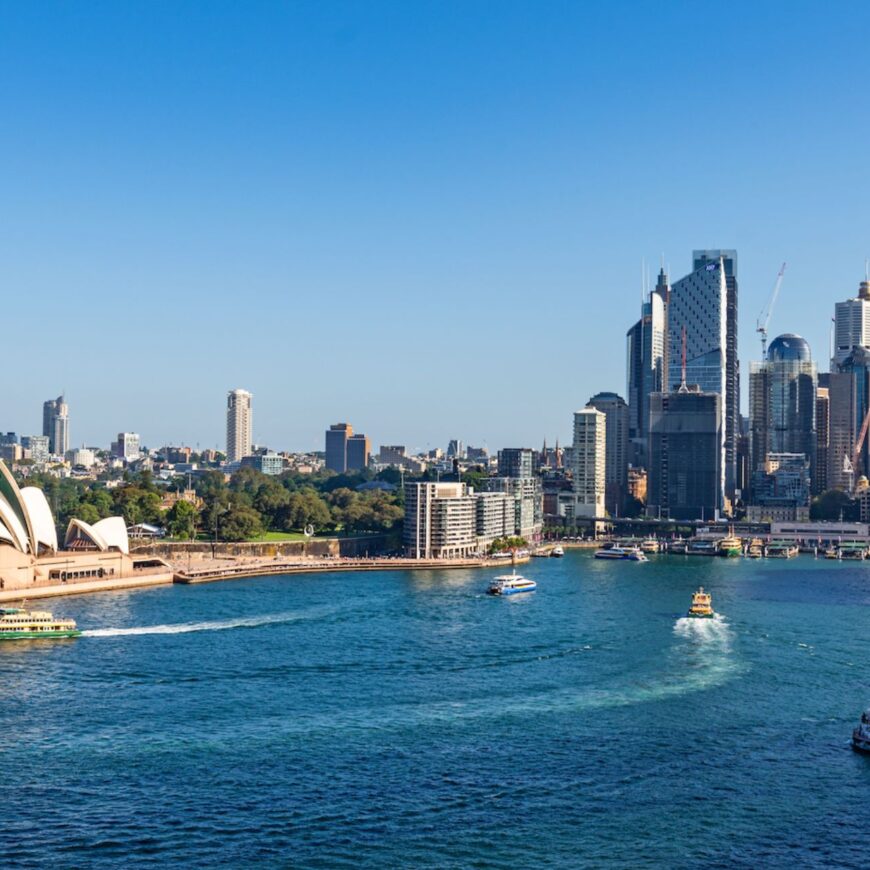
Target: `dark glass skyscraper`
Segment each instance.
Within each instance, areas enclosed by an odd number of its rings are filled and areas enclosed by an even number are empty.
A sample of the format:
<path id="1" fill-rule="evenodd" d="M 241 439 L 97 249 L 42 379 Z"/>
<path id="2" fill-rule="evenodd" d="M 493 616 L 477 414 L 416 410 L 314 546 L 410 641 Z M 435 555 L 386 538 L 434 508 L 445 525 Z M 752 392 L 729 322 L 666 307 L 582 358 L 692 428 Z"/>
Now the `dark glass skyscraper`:
<path id="1" fill-rule="evenodd" d="M 693 251 L 693 269 L 698 270 L 721 259 L 724 270 L 726 292 L 725 319 L 726 323 L 725 344 L 725 391 L 723 397 L 725 457 L 725 491 L 729 499 L 734 495 L 736 476 L 737 445 L 740 428 L 740 383 L 737 336 L 738 299 L 737 252 L 731 249 L 706 249 Z"/>
<path id="2" fill-rule="evenodd" d="M 765 462 L 769 454 L 802 454 L 813 471 L 816 463 L 816 393 L 817 383 L 816 366 L 812 361 L 809 345 L 802 337 L 792 334 L 785 334 L 774 339 L 769 348 L 767 360 L 750 365 L 750 381 L 751 471 L 754 475 Z"/>

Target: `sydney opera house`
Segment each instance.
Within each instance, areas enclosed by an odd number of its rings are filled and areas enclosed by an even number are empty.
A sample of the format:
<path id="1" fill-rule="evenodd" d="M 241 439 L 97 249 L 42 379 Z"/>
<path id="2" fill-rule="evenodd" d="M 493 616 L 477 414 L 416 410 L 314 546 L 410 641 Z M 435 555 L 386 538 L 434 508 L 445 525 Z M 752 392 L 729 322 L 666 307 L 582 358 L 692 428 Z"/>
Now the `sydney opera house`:
<path id="1" fill-rule="evenodd" d="M 139 577 L 146 583 L 172 581 L 171 569 L 162 560 L 147 556 L 136 557 L 130 554 L 126 525 L 122 517 L 109 517 L 91 525 L 75 518 L 69 522 L 61 549 L 51 509 L 42 490 L 35 487 L 19 487 L 4 463 L 0 460 L 0 591 L 22 590 L 22 594 L 45 587 L 97 581 L 103 581 L 110 587 L 112 581 L 128 581 Z M 117 585 L 134 585 L 126 582 Z"/>

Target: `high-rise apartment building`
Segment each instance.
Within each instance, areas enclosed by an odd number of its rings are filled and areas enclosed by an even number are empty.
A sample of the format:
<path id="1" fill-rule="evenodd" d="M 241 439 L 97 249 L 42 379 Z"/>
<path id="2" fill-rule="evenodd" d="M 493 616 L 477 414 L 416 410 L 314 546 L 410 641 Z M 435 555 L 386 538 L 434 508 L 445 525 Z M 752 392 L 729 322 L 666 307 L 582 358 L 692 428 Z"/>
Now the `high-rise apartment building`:
<path id="1" fill-rule="evenodd" d="M 750 363 L 750 437 L 751 477 L 766 463 L 768 454 L 802 454 L 810 467 L 814 467 L 816 460 L 816 400 L 817 374 L 808 343 L 802 337 L 792 334 L 784 334 L 774 339 L 769 346 L 767 361 Z M 754 476 L 759 480 L 767 487 L 766 478 Z"/>
<path id="2" fill-rule="evenodd" d="M 69 449 L 69 409 L 63 395 L 55 399 L 49 400 L 43 403 L 43 435 L 49 438 L 49 449 L 51 454 L 64 455 Z"/>
<path id="3" fill-rule="evenodd" d="M 606 420 L 605 477 L 605 508 L 611 515 L 618 516 L 622 514 L 627 491 L 629 455 L 629 407 L 620 395 L 610 392 L 601 392 L 592 397 L 586 405 L 605 414 Z"/>
<path id="4" fill-rule="evenodd" d="M 870 347 L 870 280 L 860 282 L 858 296 L 835 304 L 834 357 L 832 361 L 832 371 L 841 364 L 855 347 Z"/>
<path id="5" fill-rule="evenodd" d="M 140 452 L 140 437 L 138 433 L 118 432 L 117 440 L 113 446 L 113 454 L 117 457 L 129 462 L 139 458 Z"/>
<path id="6" fill-rule="evenodd" d="M 653 518 L 688 520 L 710 520 L 718 518 L 724 502 L 724 475 L 722 465 L 723 422 L 721 393 L 703 392 L 682 387 L 674 392 L 652 394 L 650 401 L 650 463 L 648 471 L 647 515 Z"/>
<path id="7" fill-rule="evenodd" d="M 471 555 L 477 550 L 476 521 L 477 512 L 475 499 L 469 495 L 466 484 L 454 482 L 405 483 L 405 515 L 403 531 L 403 540 L 406 556 L 421 559 L 461 557 Z"/>
<path id="8" fill-rule="evenodd" d="M 340 473 L 346 472 L 348 468 L 348 441 L 353 435 L 353 427 L 347 423 L 338 423 L 330 426 L 325 435 L 325 465 L 327 469 Z"/>
<path id="9" fill-rule="evenodd" d="M 370 439 L 366 435 L 358 433 L 353 435 L 348 438 L 346 447 L 347 465 L 347 470 L 362 470 L 368 467 L 371 451 Z"/>
<path id="10" fill-rule="evenodd" d="M 863 422 L 870 408 L 870 348 L 856 345 L 829 376 L 829 455 L 828 478 L 831 488 L 852 489 L 860 476 L 870 476 L 870 440 L 866 436 L 856 458 L 854 452 Z"/>
<path id="11" fill-rule="evenodd" d="M 529 448 L 504 448 L 498 451 L 498 477 L 529 478 L 533 477 L 534 459 L 534 451 Z"/>
<path id="12" fill-rule="evenodd" d="M 574 507 L 575 517 L 594 518 L 603 518 L 605 514 L 606 442 L 606 415 L 595 408 L 587 407 L 574 413 L 574 425 L 572 459 Z"/>
<path id="13" fill-rule="evenodd" d="M 242 389 L 236 389 L 228 392 L 227 405 L 227 463 L 240 463 L 243 457 L 252 454 L 252 393 Z"/>
<path id="14" fill-rule="evenodd" d="M 31 436 L 22 436 L 21 441 L 21 447 L 29 451 L 29 457 L 34 463 L 39 464 L 48 462 L 51 451 L 49 437 L 44 435 L 40 436 L 35 435 Z"/>

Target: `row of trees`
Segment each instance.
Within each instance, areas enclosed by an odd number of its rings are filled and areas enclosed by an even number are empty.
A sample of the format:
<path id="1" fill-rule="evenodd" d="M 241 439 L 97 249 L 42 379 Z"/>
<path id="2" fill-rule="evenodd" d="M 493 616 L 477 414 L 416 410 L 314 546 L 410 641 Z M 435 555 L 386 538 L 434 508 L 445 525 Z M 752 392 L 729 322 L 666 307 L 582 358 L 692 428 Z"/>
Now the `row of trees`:
<path id="1" fill-rule="evenodd" d="M 167 490 L 156 485 L 149 471 L 125 476 L 121 485 L 110 489 L 100 482 L 59 479 L 49 475 L 31 475 L 26 481 L 43 489 L 60 528 L 64 529 L 72 516 L 90 523 L 111 515 L 122 515 L 129 526 L 143 522 L 166 526 L 172 536 L 182 539 L 200 537 L 239 541 L 255 538 L 267 532 L 295 532 L 311 527 L 317 533 L 343 533 L 388 532 L 395 529 L 403 517 L 402 493 L 397 491 L 374 488 L 360 491 L 356 487 L 372 478 L 366 471 L 357 475 L 337 475 L 329 473 L 305 476 L 288 473 L 279 477 L 268 476 L 245 466 L 227 482 L 222 472 L 212 471 L 195 478 L 194 487 L 202 507 L 180 499 L 167 511 L 160 507 Z M 186 482 L 179 478 L 169 490 L 184 489 Z"/>

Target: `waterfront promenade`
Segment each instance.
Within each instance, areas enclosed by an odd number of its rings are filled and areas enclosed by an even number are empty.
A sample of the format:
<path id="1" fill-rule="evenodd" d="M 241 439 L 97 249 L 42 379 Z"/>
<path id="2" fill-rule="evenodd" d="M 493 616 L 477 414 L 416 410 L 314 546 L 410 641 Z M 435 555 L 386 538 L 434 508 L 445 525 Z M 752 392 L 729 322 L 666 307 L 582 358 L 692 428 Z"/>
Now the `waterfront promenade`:
<path id="1" fill-rule="evenodd" d="M 35 599 L 146 588 L 176 583 L 188 585 L 251 577 L 334 572 L 338 571 L 431 570 L 467 569 L 472 568 L 508 569 L 513 565 L 529 561 L 529 556 L 518 556 L 515 560 L 483 558 L 447 559 L 415 559 L 400 557 L 342 557 L 338 556 L 289 558 L 284 557 L 232 556 L 214 557 L 197 555 L 169 560 L 166 570 L 142 571 L 132 576 L 121 578 L 105 578 L 0 591 L 0 603 L 19 602 L 24 599 Z"/>

